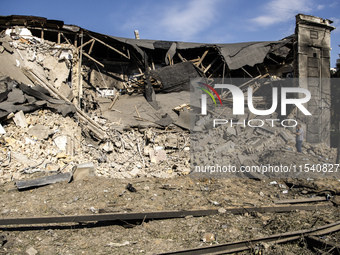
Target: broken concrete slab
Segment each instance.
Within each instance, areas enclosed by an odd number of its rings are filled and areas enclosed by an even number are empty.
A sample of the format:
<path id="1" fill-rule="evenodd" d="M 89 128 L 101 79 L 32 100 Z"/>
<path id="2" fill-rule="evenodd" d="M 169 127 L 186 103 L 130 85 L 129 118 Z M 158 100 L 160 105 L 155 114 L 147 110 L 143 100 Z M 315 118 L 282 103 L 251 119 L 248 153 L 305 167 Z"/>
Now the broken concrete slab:
<path id="1" fill-rule="evenodd" d="M 236 125 L 236 135 L 239 136 L 242 132 L 241 127 L 238 125 Z"/>
<path id="2" fill-rule="evenodd" d="M 279 132 L 280 137 L 286 142 L 286 143 L 291 141 L 295 139 L 294 138 L 292 135 L 286 134 L 288 133 L 282 130 Z"/>
<path id="3" fill-rule="evenodd" d="M 18 162 L 27 166 L 32 166 L 37 165 L 37 162 L 33 160 L 28 159 L 28 157 L 20 153 L 13 151 L 12 150 L 10 154 L 12 158 Z"/>
<path id="4" fill-rule="evenodd" d="M 250 161 L 254 161 L 258 160 L 258 156 L 256 155 L 243 155 L 239 154 L 237 155 L 239 160 L 242 165 Z"/>
<path id="5" fill-rule="evenodd" d="M 267 133 L 271 134 L 275 134 L 275 130 L 273 129 L 274 128 L 261 126 L 256 128 L 264 131 Z"/>
<path id="6" fill-rule="evenodd" d="M 72 174 L 73 173 L 69 172 L 68 173 L 53 175 L 45 177 L 38 178 L 30 180 L 18 181 L 16 183 L 18 190 L 20 190 L 38 187 L 59 182 L 64 181 L 70 182 L 72 178 Z"/>
<path id="7" fill-rule="evenodd" d="M 26 128 L 28 125 L 27 121 L 24 114 L 22 110 L 18 112 L 14 115 L 13 119 L 16 125 L 22 128 Z"/>
<path id="8" fill-rule="evenodd" d="M 231 142 L 233 141 L 228 141 L 228 142 L 216 148 L 216 152 L 233 152 L 235 147 L 235 143 Z"/>
<path id="9" fill-rule="evenodd" d="M 150 159 L 151 163 L 155 163 L 156 164 L 160 162 L 161 161 L 166 161 L 167 159 L 166 152 L 162 149 L 160 150 L 153 150 L 149 151 Z"/>
<path id="10" fill-rule="evenodd" d="M 174 124 L 182 128 L 189 130 L 190 128 L 190 122 L 191 124 L 190 119 L 191 119 L 190 116 L 190 112 L 186 110 L 179 112 L 179 117 L 175 123 L 174 121 Z"/>
<path id="11" fill-rule="evenodd" d="M 72 101 L 74 97 L 74 95 L 71 88 L 66 83 L 62 83 L 59 89 L 59 92 L 64 96 L 70 101 Z"/>
<path id="12" fill-rule="evenodd" d="M 73 180 L 78 181 L 78 180 L 82 180 L 89 176 L 95 176 L 95 167 L 93 163 L 94 162 L 88 162 L 86 163 L 80 164 L 74 167 L 73 174 Z"/>
<path id="13" fill-rule="evenodd" d="M 228 133 L 232 135 L 236 135 L 236 131 L 235 128 L 231 127 L 228 127 L 227 130 Z"/>
<path id="14" fill-rule="evenodd" d="M 170 115 L 166 113 L 167 114 L 162 115 L 162 118 L 155 122 L 156 123 L 162 126 L 166 127 L 173 123 L 173 120 L 170 116 Z"/>
<path id="15" fill-rule="evenodd" d="M 68 135 L 62 135 L 58 136 L 53 140 L 55 144 L 60 151 L 64 152 L 68 155 L 74 155 L 74 142 L 73 138 L 72 138 Z"/>
<path id="16" fill-rule="evenodd" d="M 111 141 L 107 141 L 102 147 L 103 150 L 107 152 L 112 152 L 114 149 L 113 143 Z"/>
<path id="17" fill-rule="evenodd" d="M 129 173 L 133 178 L 137 176 L 139 174 L 140 170 L 136 167 L 134 169 L 133 167 L 133 171 L 132 169 Z"/>
<path id="18" fill-rule="evenodd" d="M 44 140 L 48 139 L 49 136 L 54 133 L 53 131 L 44 125 L 38 124 L 34 126 L 30 128 L 29 127 L 28 134 L 29 134 L 35 137 L 39 140 Z"/>
<path id="19" fill-rule="evenodd" d="M 212 142 L 213 140 L 211 136 L 207 136 L 205 137 L 201 140 L 200 140 L 198 144 L 198 148 L 206 146 L 207 144 Z"/>

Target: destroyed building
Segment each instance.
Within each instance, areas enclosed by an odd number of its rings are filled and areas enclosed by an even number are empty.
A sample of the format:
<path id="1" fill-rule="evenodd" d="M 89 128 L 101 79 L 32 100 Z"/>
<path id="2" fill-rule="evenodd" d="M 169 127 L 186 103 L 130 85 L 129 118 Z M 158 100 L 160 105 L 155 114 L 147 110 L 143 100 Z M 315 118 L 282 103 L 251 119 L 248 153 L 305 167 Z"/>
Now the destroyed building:
<path id="1" fill-rule="evenodd" d="M 305 145 L 308 152 L 318 156 L 331 153 L 324 145 L 316 146 L 321 143 L 329 144 L 330 122 L 329 68 L 330 62 L 330 33 L 333 29 L 330 21 L 298 13 L 295 34 L 277 41 L 214 44 L 165 41 L 123 38 L 101 34 L 73 25 L 67 25 L 60 21 L 31 16 L 0 16 L 1 39 L 0 52 L 0 93 L 0 119 L 7 123 L 13 116 L 17 125 L 26 129 L 31 138 L 19 138 L 26 144 L 34 143 L 35 139 L 45 139 L 57 145 L 57 149 L 71 157 L 78 156 L 77 160 L 65 159 L 63 164 L 84 163 L 87 152 L 94 156 L 87 159 L 98 162 L 97 173 L 113 177 L 125 177 L 150 174 L 150 166 L 156 167 L 157 163 L 167 161 L 165 168 L 169 173 L 189 172 L 190 161 L 189 156 L 190 141 L 188 131 L 191 127 L 189 112 L 198 107 L 190 102 L 191 79 L 199 78 L 210 84 L 219 79 L 224 83 L 232 82 L 241 77 L 238 85 L 247 98 L 247 89 L 251 87 L 254 94 L 253 99 L 257 108 L 266 109 L 271 105 L 272 87 L 295 86 L 309 89 L 313 97 L 323 100 L 310 100 L 307 107 L 311 109 L 313 116 L 303 117 L 296 108 L 291 107 L 285 117 L 301 121 L 306 131 L 306 139 L 311 145 Z M 230 151 L 227 157 L 233 163 L 242 165 L 247 160 L 254 164 L 259 161 L 253 154 L 279 145 L 293 151 L 294 136 L 288 130 L 280 129 L 275 133 L 268 125 L 252 130 L 238 127 L 212 131 L 209 127 L 204 127 L 204 121 L 212 116 L 219 116 L 224 112 L 231 115 L 232 100 L 230 92 L 222 91 L 220 101 L 230 108 L 216 108 L 205 117 L 199 116 L 194 125 L 202 124 L 198 130 L 204 130 L 205 139 L 197 144 L 201 146 L 212 145 L 208 133 L 223 134 L 223 139 L 217 140 L 215 144 L 220 151 Z M 72 122 L 68 124 L 47 119 L 45 124 L 42 116 L 46 114 L 58 119 L 54 113 L 36 113 L 41 109 L 48 109 L 64 116 L 75 117 L 81 129 Z M 34 117 L 28 125 L 23 114 L 35 111 Z M 50 128 L 40 130 L 32 124 L 44 125 Z M 279 106 L 278 111 L 272 116 L 276 119 L 281 119 Z M 292 77 L 309 79 L 299 79 L 299 84 L 293 84 Z M 159 176 L 168 176 L 165 171 L 158 169 Z M 7 136 L 7 143 L 19 145 Z M 185 160 L 179 161 L 180 152 L 185 154 Z M 247 113 L 243 120 L 255 117 Z M 195 155 L 200 157 L 209 152 L 207 147 L 205 153 Z M 60 161 L 57 150 L 53 155 Z M 178 157 L 172 156 L 179 151 Z M 154 126 L 158 131 L 150 130 Z"/>
<path id="2" fill-rule="evenodd" d="M 211 252 L 235 252 L 235 244 L 240 251 L 247 250 L 257 254 L 280 252 L 278 243 L 322 235 L 322 241 L 340 239 L 332 233 L 339 230 L 339 210 L 333 205 L 339 205 L 339 171 L 306 174 L 299 172 L 292 179 L 281 173 L 260 176 L 256 171 L 242 173 L 235 178 L 214 178 L 220 176 L 203 174 L 203 178 L 196 178 L 192 170 L 194 159 L 207 165 L 207 160 L 223 159 L 233 168 L 268 166 L 277 167 L 298 166 L 335 167 L 336 150 L 329 147 L 329 61 L 331 21 L 300 14 L 296 16 L 296 33 L 278 41 L 223 44 L 190 43 L 139 39 L 137 31 L 135 40 L 101 34 L 55 20 L 30 16 L 0 16 L 0 164 L 1 206 L 0 252 L 15 254 L 24 252 L 28 254 L 51 253 L 69 254 L 74 252 L 110 254 L 158 253 L 185 248 L 194 248 L 190 254 L 209 248 Z M 256 109 L 268 109 L 272 103 L 271 93 L 273 87 L 295 86 L 308 89 L 317 100 L 311 100 L 306 107 L 314 114 L 312 118 L 302 116 L 297 109 L 291 107 L 285 118 L 297 119 L 304 124 L 307 142 L 303 142 L 303 153 L 296 153 L 294 135 L 289 128 L 265 124 L 256 128 L 220 126 L 213 129 L 208 121 L 224 113 L 239 122 L 254 118 L 252 112 L 236 118 L 231 111 L 233 101 L 229 91 L 219 91 L 224 107 L 211 107 L 205 116 L 198 115 L 192 126 L 190 113 L 201 109 L 190 101 L 192 81 L 195 77 L 210 85 L 218 80 L 228 84 L 236 81 L 246 98 L 248 89 L 252 87 Z M 305 244 L 301 249 L 294 243 L 295 254 L 306 250 Z M 269 117 L 281 119 L 280 108 Z M 222 250 L 218 243 L 229 243 L 230 247 Z M 7 227 L 13 225 L 26 223 L 28 227 Z M 293 77 L 300 78 L 298 83 L 293 82 Z M 191 134 L 202 136 L 200 140 Z M 291 252 L 292 246 L 288 246 L 287 251 Z"/>
<path id="3" fill-rule="evenodd" d="M 312 99 L 307 106 L 312 109 L 313 117 L 305 119 L 299 112 L 294 113 L 306 126 L 306 138 L 308 142 L 315 143 L 325 142 L 329 145 L 329 97 L 330 85 L 320 81 L 324 78 L 329 78 L 330 54 L 330 32 L 335 28 L 330 25 L 332 21 L 301 14 L 296 17 L 296 33 L 278 41 L 252 42 L 225 44 L 212 44 L 163 41 L 123 38 L 101 34 L 73 25 L 67 25 L 60 21 L 31 16 L 0 16 L 0 26 L 3 36 L 6 34 L 15 40 L 10 44 L 7 39 L 2 42 L 2 50 L 14 55 L 21 73 L 12 78 L 29 85 L 47 83 L 53 84 L 53 90 L 66 98 L 80 109 L 88 113 L 100 108 L 102 116 L 111 120 L 121 120 L 123 124 L 141 124 L 133 118 L 128 118 L 118 111 L 110 111 L 109 115 L 106 110 L 114 108 L 115 98 L 123 94 L 144 93 L 149 103 L 157 110 L 162 107 L 157 105 L 157 101 L 162 101 L 162 94 L 171 92 L 188 91 L 190 87 L 190 78 L 202 77 L 212 84 L 214 78 L 221 78 L 226 81 L 234 77 L 243 77 L 252 79 L 243 89 L 253 86 L 260 87 L 262 78 L 281 79 L 290 77 L 305 78 L 313 78 L 314 84 L 303 81 L 296 85 L 310 90 L 313 96 L 322 98 L 318 104 Z M 44 71 L 38 74 L 32 64 L 40 64 Z M 12 73 L 5 65 L 1 71 L 1 75 L 8 75 Z M 161 111 L 161 114 L 169 113 L 172 118 L 176 118 L 173 112 Z M 21 51 L 26 51 L 24 58 Z M 318 77 L 320 82 L 314 80 Z"/>

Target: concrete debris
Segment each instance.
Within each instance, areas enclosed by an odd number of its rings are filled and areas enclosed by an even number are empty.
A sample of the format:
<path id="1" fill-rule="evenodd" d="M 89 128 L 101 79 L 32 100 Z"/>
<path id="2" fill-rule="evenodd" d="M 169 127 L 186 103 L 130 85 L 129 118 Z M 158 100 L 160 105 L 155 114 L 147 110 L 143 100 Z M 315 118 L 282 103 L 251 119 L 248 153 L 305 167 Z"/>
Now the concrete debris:
<path id="1" fill-rule="evenodd" d="M 30 248 L 26 250 L 26 254 L 29 255 L 35 255 L 39 252 L 37 250 L 32 247 L 30 247 Z"/>
<path id="2" fill-rule="evenodd" d="M 22 110 L 20 111 L 15 114 L 13 119 L 16 125 L 22 128 L 26 128 L 28 125 L 26 119 Z"/>
<path id="3" fill-rule="evenodd" d="M 149 155 L 150 157 L 151 163 L 155 163 L 156 164 L 162 161 L 166 161 L 167 157 L 166 158 L 166 153 L 163 149 L 159 149 L 157 150 L 153 150 L 149 151 Z"/>
<path id="4" fill-rule="evenodd" d="M 6 133 L 6 132 L 2 125 L 0 123 L 0 133 L 1 135 Z"/>
<path id="5" fill-rule="evenodd" d="M 20 190 L 34 188 L 51 184 L 59 182 L 64 181 L 70 182 L 72 178 L 72 173 L 70 172 L 67 173 L 54 175 L 52 175 L 45 177 L 38 178 L 30 180 L 18 181 L 17 180 L 16 185 L 19 191 Z"/>
<path id="6" fill-rule="evenodd" d="M 75 181 L 82 180 L 89 176 L 95 176 L 95 168 L 93 162 L 88 162 L 86 163 L 80 164 L 74 167 L 73 174 L 73 180 Z"/>
<path id="7" fill-rule="evenodd" d="M 238 169 L 248 166 L 270 165 L 274 166 L 287 164 L 288 165 L 294 164 L 299 165 L 306 155 L 315 156 L 313 157 L 308 157 L 309 162 L 314 158 L 320 165 L 320 162 L 334 162 L 336 155 L 336 149 L 330 148 L 324 144 L 310 144 L 306 142 L 303 143 L 303 151 L 302 155 L 296 154 L 294 134 L 290 130 L 280 126 L 273 128 L 270 123 L 264 122 L 263 126 L 255 128 L 245 128 L 241 125 L 236 125 L 235 129 L 229 125 L 220 125 L 215 128 L 208 130 L 203 130 L 200 132 L 193 132 L 191 135 L 191 142 L 192 164 L 197 167 L 206 166 L 234 166 Z M 272 177 L 269 173 L 258 173 L 250 172 L 236 173 L 236 177 L 244 177 L 256 179 L 260 179 L 265 176 Z M 196 123 L 203 125 L 207 117 L 201 117 Z M 193 170 L 193 176 L 201 176 Z M 216 173 L 216 177 L 221 175 Z M 206 176 L 204 171 L 201 173 Z M 223 175 L 226 177 L 232 175 Z M 208 176 L 215 176 L 210 174 Z"/>
<path id="8" fill-rule="evenodd" d="M 34 137 L 39 140 L 44 140 L 48 139 L 49 136 L 54 133 L 54 132 L 47 127 L 43 125 L 39 124 L 28 129 L 28 134 L 33 136 Z"/>
<path id="9" fill-rule="evenodd" d="M 0 17 L 5 30 L 0 37 L 0 99 L 1 141 L 5 146 L 0 150 L 1 160 L 0 176 L 2 181 L 26 178 L 28 173 L 34 171 L 60 171 L 64 173 L 74 170 L 74 179 L 82 179 L 89 175 L 117 178 L 157 177 L 166 178 L 190 173 L 190 151 L 195 161 L 208 163 L 210 159 L 214 160 L 223 157 L 224 161 L 236 165 L 248 165 L 260 163 L 269 155 L 278 162 L 275 151 L 294 152 L 294 137 L 288 129 L 272 126 L 264 120 L 268 117 L 262 116 L 258 121 L 262 126 L 252 122 L 257 128 L 239 125 L 213 127 L 213 119 L 225 117 L 239 123 L 245 122 L 255 118 L 254 114 L 234 115 L 229 107 L 231 100 L 229 91 L 223 91 L 221 95 L 225 108 L 209 107 L 208 114 L 199 116 L 192 122 L 192 112 L 201 107 L 199 103 L 190 101 L 190 80 L 203 78 L 211 85 L 214 79 L 223 76 L 233 78 L 233 73 L 252 76 L 251 80 L 239 85 L 242 90 L 251 87 L 255 90 L 265 92 L 274 86 L 279 87 L 292 73 L 294 46 L 297 36 L 290 36 L 281 41 L 231 44 L 197 44 L 161 41 L 126 39 L 94 33 L 79 27 L 66 25 L 61 21 L 52 21 L 38 16 L 33 19 L 45 21 L 28 27 L 31 18 L 24 16 Z M 306 142 L 303 146 L 303 152 L 320 160 L 331 162 L 334 158 L 334 150 L 321 144 L 310 144 Z M 265 94 L 253 97 L 257 109 L 268 107 Z M 109 52 L 106 57 L 102 57 L 103 47 Z M 273 113 L 271 118 L 278 119 L 277 113 Z M 83 167 L 81 162 L 91 162 Z M 325 29 L 333 30 L 329 25 Z M 300 19 L 307 19 L 300 15 Z"/>

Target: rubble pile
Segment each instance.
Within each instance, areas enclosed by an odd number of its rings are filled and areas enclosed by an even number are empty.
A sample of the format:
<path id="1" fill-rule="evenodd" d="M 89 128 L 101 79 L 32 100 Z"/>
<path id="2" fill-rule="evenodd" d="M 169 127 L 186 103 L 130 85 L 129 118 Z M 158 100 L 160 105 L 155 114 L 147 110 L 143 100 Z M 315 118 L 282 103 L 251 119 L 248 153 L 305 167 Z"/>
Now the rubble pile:
<path id="1" fill-rule="evenodd" d="M 83 136 L 82 130 L 78 123 L 71 117 L 65 117 L 45 109 L 41 109 L 21 116 L 28 125 L 20 127 L 13 120 L 9 120 L 3 127 L 7 133 L 1 136 L 1 163 L 0 178 L 4 182 L 29 178 L 29 174 L 37 172 L 56 173 L 72 171 L 73 167 L 84 162 L 93 162 L 96 170 L 96 175 L 112 178 L 153 177 L 167 178 L 189 173 L 189 139 L 187 133 L 178 134 L 161 130 L 155 130 L 151 128 L 140 131 L 131 129 L 123 134 L 118 135 L 111 140 L 102 143 L 98 143 Z"/>
<path id="2" fill-rule="evenodd" d="M 76 166 L 91 162 L 96 175 L 114 178 L 153 177 L 167 178 L 189 173 L 197 164 L 227 164 L 236 166 L 267 164 L 280 164 L 285 160 L 328 162 L 335 162 L 335 151 L 326 146 L 303 143 L 303 153 L 285 157 L 286 153 L 295 152 L 295 139 L 290 130 L 278 125 L 266 123 L 255 128 L 223 125 L 214 128 L 210 126 L 213 118 L 223 118 L 215 110 L 195 120 L 196 125 L 189 135 L 191 114 L 196 106 L 190 100 L 191 79 L 203 76 L 203 81 L 212 85 L 215 78 L 221 76 L 222 59 L 212 49 L 196 45 L 176 43 L 169 45 L 164 42 L 131 41 L 113 37 L 108 37 L 75 27 L 57 25 L 59 30 L 51 30 L 47 40 L 42 30 L 28 29 L 22 26 L 14 26 L 2 31 L 0 37 L 0 118 L 3 129 L 1 141 L 3 145 L 0 176 L 4 181 L 25 179 L 25 174 L 40 172 L 53 172 L 62 173 L 74 171 Z M 213 48 L 221 53 L 229 68 L 235 76 L 246 72 L 252 79 L 239 85 L 244 94 L 251 86 L 257 106 L 264 107 L 268 105 L 266 94 L 273 85 L 279 87 L 292 73 L 292 65 L 287 66 L 287 70 L 268 64 L 267 56 L 277 56 L 280 61 L 290 63 L 293 37 L 276 42 L 261 42 L 254 44 L 219 45 Z M 155 56 L 148 59 L 141 49 L 150 47 L 151 43 L 153 48 L 165 50 L 165 59 L 157 54 L 162 51 L 149 52 Z M 252 56 L 253 68 L 247 71 L 244 67 L 249 65 L 248 53 L 241 50 L 254 46 Z M 222 95 L 223 103 L 230 104 L 231 100 L 230 93 L 225 91 Z M 266 48 L 263 56 L 256 53 L 258 48 Z M 185 57 L 186 50 L 199 50 Z M 225 113 L 228 119 L 232 116 L 230 107 Z M 238 51 L 233 62 L 229 55 Z M 58 38 L 58 42 L 48 41 L 54 36 Z M 37 37 L 37 31 L 41 31 L 41 38 Z M 278 55 L 277 47 L 283 51 Z M 268 118 L 278 119 L 277 115 Z M 49 26 L 56 26 L 52 21 Z M 84 43 L 83 38 L 89 39 Z"/>
<path id="3" fill-rule="evenodd" d="M 291 165 L 297 166 L 307 164 L 328 164 L 336 162 L 337 150 L 329 147 L 324 144 L 312 144 L 304 142 L 302 148 L 302 153 L 297 153 L 295 146 L 295 136 L 292 132 L 296 129 L 282 127 L 278 124 L 273 127 L 271 122 L 261 122 L 258 127 L 254 128 L 238 124 L 231 127 L 231 124 L 219 125 L 214 128 L 204 123 L 210 123 L 208 119 L 213 118 L 209 115 L 199 118 L 194 129 L 201 131 L 191 133 L 192 167 L 194 176 L 200 176 L 200 173 L 195 172 L 196 166 L 204 175 L 210 170 L 205 166 L 236 166 L 235 169 L 239 169 L 243 166 L 249 166 L 272 165 L 270 166 Z M 272 173 L 265 173 L 264 176 L 253 172 L 240 173 L 234 174 L 229 171 L 229 175 L 224 175 L 216 171 L 216 173 L 210 173 L 210 177 L 231 177 L 229 176 L 254 178 L 263 177 L 274 177 Z M 281 171 L 277 177 L 281 178 L 284 177 Z M 270 119 L 275 119 L 277 115 L 267 117 Z M 234 119 L 236 124 L 236 122 L 241 120 Z"/>
<path id="4" fill-rule="evenodd" d="M 9 68 L 2 64 L 4 76 L 10 74 L 12 78 L 30 85 L 39 84 L 38 79 L 34 77 L 31 73 L 32 72 L 43 80 L 43 81 L 52 83 L 57 90 L 71 101 L 73 100 L 73 94 L 77 92 L 72 90 L 71 79 L 75 77 L 77 70 L 72 70 L 72 66 L 76 64 L 77 58 L 72 57 L 77 53 L 75 46 L 68 44 L 59 44 L 46 40 L 41 40 L 40 38 L 32 36 L 30 30 L 23 28 L 16 27 L 16 29 L 7 29 L 5 35 L 1 36 L 0 40 L 3 50 L 1 51 L 2 59 L 6 60 L 7 65 L 12 65 L 18 68 L 11 70 L 6 70 Z"/>

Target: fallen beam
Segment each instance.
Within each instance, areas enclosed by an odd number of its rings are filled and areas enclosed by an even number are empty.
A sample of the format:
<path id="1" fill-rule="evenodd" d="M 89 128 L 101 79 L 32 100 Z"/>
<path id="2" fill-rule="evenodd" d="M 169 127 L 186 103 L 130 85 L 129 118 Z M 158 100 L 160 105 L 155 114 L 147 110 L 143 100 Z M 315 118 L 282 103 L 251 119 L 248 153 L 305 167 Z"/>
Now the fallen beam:
<path id="1" fill-rule="evenodd" d="M 94 132 L 98 133 L 100 138 L 103 139 L 106 137 L 106 134 L 102 127 L 88 116 L 88 115 L 75 105 L 75 107 L 79 117 L 85 122 L 88 123 L 90 128 L 95 126 L 95 128 Z M 46 89 L 53 95 L 60 99 L 62 99 L 67 102 L 71 104 L 73 103 L 70 101 L 49 83 L 45 83 L 41 77 L 36 73 L 32 70 L 27 69 L 28 72 L 32 74 L 34 78 L 36 78 L 40 85 L 44 87 Z"/>
<path id="2" fill-rule="evenodd" d="M 64 181 L 70 182 L 70 181 L 72 177 L 72 173 L 71 172 L 67 172 L 69 173 L 58 174 L 45 177 L 38 178 L 29 180 L 18 181 L 17 180 L 16 185 L 18 189 L 19 190 L 27 189 L 31 188 L 43 186 L 59 182 Z"/>
<path id="3" fill-rule="evenodd" d="M 179 251 L 172 252 L 162 253 L 162 255 L 168 254 L 187 255 L 212 254 L 226 254 L 245 251 L 250 250 L 251 248 L 256 246 L 256 244 L 264 242 L 270 244 L 276 244 L 299 240 L 302 235 L 310 234 L 311 235 L 322 233 L 323 234 L 327 234 L 338 231 L 340 230 L 340 221 L 334 223 L 315 228 L 284 233 L 272 235 L 267 237 L 248 240 L 244 241 L 232 242 L 220 245 L 216 245 L 207 247 L 190 249 Z"/>
<path id="4" fill-rule="evenodd" d="M 113 47 L 98 39 L 89 34 L 88 35 L 88 36 L 100 43 L 104 45 L 114 51 L 118 53 L 128 59 L 130 59 L 129 57 L 120 51 Z"/>
<path id="5" fill-rule="evenodd" d="M 277 204 L 286 204 L 303 203 L 317 202 L 324 201 L 328 201 L 326 197 L 314 197 L 312 198 L 306 198 L 294 199 L 278 200 L 274 200 L 274 203 Z"/>
<path id="6" fill-rule="evenodd" d="M 204 52 L 202 56 L 199 60 L 198 62 L 194 63 L 197 67 L 202 63 L 207 54 L 208 54 L 209 50 L 208 50 Z"/>
<path id="7" fill-rule="evenodd" d="M 57 223 L 73 222 L 96 221 L 130 220 L 157 219 L 182 218 L 189 215 L 196 216 L 204 216 L 216 214 L 218 213 L 218 210 L 202 210 L 180 211 L 173 211 L 141 213 L 121 214 L 109 214 L 87 215 L 60 216 L 54 217 L 46 217 L 24 218 L 0 219 L 0 225 L 10 225 L 27 224 L 31 225 L 34 224 Z M 233 214 L 241 214 L 255 212 L 265 213 L 268 212 L 288 212 L 296 210 L 314 210 L 329 209 L 333 207 L 330 205 L 301 205 L 297 206 L 282 206 L 260 207 L 252 207 L 230 208 L 226 208 L 226 212 Z"/>
<path id="8" fill-rule="evenodd" d="M 76 49 L 79 50 L 81 49 L 81 47 L 87 46 L 86 45 L 91 43 L 95 40 L 93 39 L 92 39 L 88 41 L 83 44 Z"/>
<path id="9" fill-rule="evenodd" d="M 63 216 L 34 217 L 30 218 L 18 218 L 4 219 L 0 219 L 0 225 L 29 225 L 40 224 L 61 223 L 84 222 L 111 221 L 122 220 L 127 221 L 146 220 L 163 219 L 178 218 L 182 218 L 190 215 L 196 217 L 212 215 L 217 214 L 219 210 L 193 210 L 191 211 L 166 211 L 143 213 L 131 213 L 109 214 L 81 215 Z"/>
<path id="10" fill-rule="evenodd" d="M 329 209 L 333 207 L 331 204 L 325 204 L 323 205 L 298 205 L 278 206 L 258 207 L 251 207 L 231 208 L 226 208 L 226 211 L 232 214 L 242 214 L 255 212 L 264 213 L 270 213 L 274 212 L 279 213 L 288 212 L 298 210 L 305 210 L 307 211 L 314 210 Z"/>
<path id="11" fill-rule="evenodd" d="M 82 54 L 94 62 L 103 67 L 105 67 L 104 64 L 103 64 L 89 55 L 87 53 L 83 52 L 82 52 Z"/>

